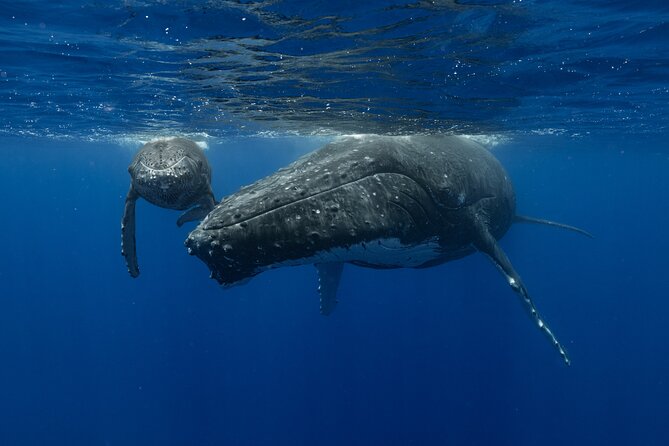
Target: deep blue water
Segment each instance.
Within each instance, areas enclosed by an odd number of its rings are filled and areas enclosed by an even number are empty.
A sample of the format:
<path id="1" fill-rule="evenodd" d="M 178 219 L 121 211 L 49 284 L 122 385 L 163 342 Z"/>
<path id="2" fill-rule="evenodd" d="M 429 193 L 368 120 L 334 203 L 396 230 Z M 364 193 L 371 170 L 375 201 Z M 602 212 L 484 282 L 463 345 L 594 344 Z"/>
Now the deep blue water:
<path id="1" fill-rule="evenodd" d="M 669 149 L 667 145 L 669 65 L 669 12 L 664 2 L 388 2 L 85 2 L 0 2 L 0 188 L 2 192 L 0 282 L 0 445 L 566 445 L 669 445 L 669 313 L 667 264 L 669 215 Z M 446 132 L 482 134 L 515 183 L 519 213 L 575 224 L 595 234 L 592 240 L 554 228 L 514 225 L 501 242 L 548 322 L 569 350 L 573 365 L 567 368 L 536 328 L 496 269 L 480 254 L 431 269 L 382 271 L 346 266 L 338 306 L 329 318 L 319 315 L 316 274 L 311 265 L 265 272 L 243 286 L 221 290 L 198 259 L 188 256 L 182 242 L 194 224 L 176 228 L 177 213 L 138 202 L 138 253 L 142 276 L 130 279 L 120 254 L 120 220 L 129 180 L 127 167 L 142 141 L 160 135 L 183 134 L 207 144 L 217 198 L 233 192 L 344 133 L 362 131 L 387 133 Z"/>

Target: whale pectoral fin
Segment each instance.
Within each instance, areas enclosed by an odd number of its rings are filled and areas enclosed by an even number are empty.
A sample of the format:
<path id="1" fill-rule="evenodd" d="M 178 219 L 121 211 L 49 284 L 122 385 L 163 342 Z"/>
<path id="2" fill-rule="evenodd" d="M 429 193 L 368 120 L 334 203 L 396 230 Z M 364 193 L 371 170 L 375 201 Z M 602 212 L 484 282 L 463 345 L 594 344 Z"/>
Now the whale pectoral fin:
<path id="1" fill-rule="evenodd" d="M 336 296 L 343 268 L 343 262 L 335 262 L 333 263 L 323 263 L 315 264 L 318 274 L 319 285 L 318 289 L 320 296 L 320 312 L 324 315 L 329 315 L 334 309 L 338 301 L 337 300 Z"/>
<path id="2" fill-rule="evenodd" d="M 121 252 L 125 259 L 128 271 L 132 277 L 136 278 L 139 274 L 136 250 L 135 227 L 135 214 L 136 202 L 139 197 L 138 193 L 131 185 L 126 197 L 121 227 Z"/>
<path id="3" fill-rule="evenodd" d="M 185 212 L 181 214 L 177 221 L 177 226 L 181 227 L 184 223 L 192 221 L 202 220 L 215 206 L 215 202 L 213 194 L 209 194 L 197 201 L 196 205 Z"/>
<path id="4" fill-rule="evenodd" d="M 180 227 L 184 224 L 191 221 L 195 221 L 203 219 L 210 211 L 206 209 L 199 205 L 194 207 L 181 214 L 177 221 L 177 226 Z"/>
<path id="5" fill-rule="evenodd" d="M 540 329 L 548 338 L 551 343 L 557 350 L 566 364 L 570 366 L 570 360 L 564 348 L 539 314 L 532 300 L 519 275 L 515 270 L 505 253 L 500 247 L 497 241 L 488 230 L 486 225 L 477 218 L 475 223 L 477 236 L 474 245 L 477 249 L 487 255 L 502 273 L 511 287 L 521 298 L 527 311 L 536 323 Z"/>
<path id="6" fill-rule="evenodd" d="M 520 215 L 514 215 L 514 223 L 524 223 L 537 224 L 551 226 L 560 228 L 575 232 L 586 236 L 590 238 L 594 238 L 592 234 L 580 228 L 570 225 L 549 220 Z"/>

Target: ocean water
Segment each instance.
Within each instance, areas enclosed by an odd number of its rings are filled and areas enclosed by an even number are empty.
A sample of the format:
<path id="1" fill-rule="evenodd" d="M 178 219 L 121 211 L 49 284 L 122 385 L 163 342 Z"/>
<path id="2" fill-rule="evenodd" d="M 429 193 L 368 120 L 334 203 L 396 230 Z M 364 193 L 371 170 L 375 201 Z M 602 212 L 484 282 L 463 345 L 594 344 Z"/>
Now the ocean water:
<path id="1" fill-rule="evenodd" d="M 0 1 L 0 190 L 2 199 L 0 281 L 0 445 L 538 445 L 669 445 L 669 314 L 667 262 L 669 215 L 669 4 L 663 1 L 280 1 L 65 1 Z M 401 134 L 440 133 L 476 135 L 501 161 L 515 184 L 519 213 L 556 220 L 588 229 L 594 240 L 546 226 L 514 225 L 501 242 L 539 308 L 570 353 L 572 365 L 567 368 L 528 317 L 501 275 L 480 253 L 431 269 L 376 270 L 345 266 L 337 310 L 327 318 L 319 314 L 316 273 L 312 266 L 283 268 L 261 274 L 243 286 L 221 290 L 200 260 L 188 255 L 182 243 L 195 223 L 176 228 L 177 212 L 137 203 L 139 279 L 129 277 L 120 253 L 120 221 L 129 181 L 127 167 L 141 143 L 160 136 L 183 135 L 203 144 L 213 170 L 212 185 L 218 199 L 345 134 Z"/>

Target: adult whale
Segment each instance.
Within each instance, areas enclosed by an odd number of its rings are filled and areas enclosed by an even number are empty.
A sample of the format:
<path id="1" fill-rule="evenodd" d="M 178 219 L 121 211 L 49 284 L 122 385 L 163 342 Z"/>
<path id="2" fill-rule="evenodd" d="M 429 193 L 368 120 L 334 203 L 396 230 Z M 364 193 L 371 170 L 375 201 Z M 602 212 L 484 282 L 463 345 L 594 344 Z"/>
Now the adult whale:
<path id="1" fill-rule="evenodd" d="M 337 303 L 336 294 L 343 263 L 375 268 L 430 267 L 463 257 L 477 250 L 487 255 L 504 275 L 508 283 L 521 298 L 531 316 L 568 365 L 569 361 L 566 351 L 540 316 L 520 277 L 497 242 L 515 221 L 551 224 L 587 234 L 579 228 L 516 215 L 514 190 L 503 167 L 486 149 L 471 140 L 454 136 L 369 136 L 340 139 L 222 200 L 186 239 L 187 250 L 202 260 L 211 268 L 213 278 L 223 285 L 234 285 L 268 269 L 289 265 L 314 263 L 318 270 L 322 313 L 329 314 Z"/>

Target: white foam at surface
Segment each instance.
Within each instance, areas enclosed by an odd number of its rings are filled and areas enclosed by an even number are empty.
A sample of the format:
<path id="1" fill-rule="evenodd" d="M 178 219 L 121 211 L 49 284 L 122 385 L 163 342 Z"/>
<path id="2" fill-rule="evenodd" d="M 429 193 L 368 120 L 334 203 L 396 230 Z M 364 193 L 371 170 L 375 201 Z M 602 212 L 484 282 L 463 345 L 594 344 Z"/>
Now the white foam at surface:
<path id="1" fill-rule="evenodd" d="M 152 142 L 160 140 L 168 140 L 176 138 L 183 138 L 193 140 L 201 149 L 206 150 L 210 147 L 207 140 L 211 139 L 210 135 L 203 133 L 194 133 L 190 134 L 180 134 L 158 135 L 126 135 L 115 138 L 115 142 L 121 146 L 133 149 L 133 150 L 138 148 L 149 142 Z"/>

